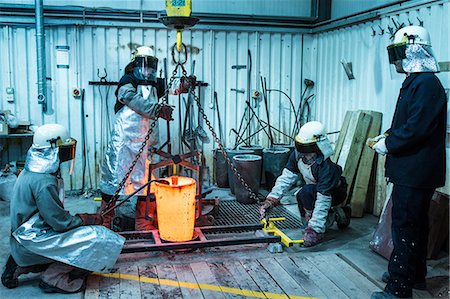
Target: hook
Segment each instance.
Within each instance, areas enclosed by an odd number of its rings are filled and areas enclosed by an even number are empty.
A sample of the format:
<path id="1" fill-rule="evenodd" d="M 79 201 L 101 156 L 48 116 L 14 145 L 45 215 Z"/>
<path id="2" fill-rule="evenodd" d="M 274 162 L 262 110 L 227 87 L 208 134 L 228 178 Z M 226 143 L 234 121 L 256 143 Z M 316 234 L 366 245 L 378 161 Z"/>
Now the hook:
<path id="1" fill-rule="evenodd" d="M 379 25 L 377 26 L 380 28 L 380 32 L 379 35 L 383 35 L 385 30 Z"/>
<path id="2" fill-rule="evenodd" d="M 97 76 L 100 80 L 100 82 L 107 82 L 106 77 L 107 79 L 107 72 L 105 67 L 104 69 L 104 76 L 100 76 L 100 72 L 98 68 L 97 71 Z"/>
<path id="3" fill-rule="evenodd" d="M 423 27 L 423 23 L 425 23 L 417 17 L 416 17 L 419 22 L 419 25 Z"/>
<path id="4" fill-rule="evenodd" d="M 408 20 L 409 26 L 412 26 L 414 24 L 410 21 L 409 17 Z"/>
<path id="5" fill-rule="evenodd" d="M 370 36 L 374 37 L 376 34 L 376 32 L 372 26 L 371 27 L 372 31 L 372 35 Z"/>

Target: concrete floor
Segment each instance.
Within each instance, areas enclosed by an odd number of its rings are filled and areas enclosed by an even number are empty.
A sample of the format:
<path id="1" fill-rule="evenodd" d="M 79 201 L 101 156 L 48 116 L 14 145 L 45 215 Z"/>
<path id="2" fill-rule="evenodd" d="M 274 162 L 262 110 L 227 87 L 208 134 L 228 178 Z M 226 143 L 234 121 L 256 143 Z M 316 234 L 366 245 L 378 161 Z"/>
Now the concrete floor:
<path id="1" fill-rule="evenodd" d="M 377 218 L 371 215 L 366 215 L 362 218 L 353 219 L 349 228 L 344 231 L 339 231 L 335 226 L 327 232 L 325 242 L 313 248 L 305 248 L 298 246 L 285 249 L 280 255 L 296 255 L 300 254 L 313 255 L 328 253 L 332 254 L 336 253 L 347 257 L 351 257 L 357 270 L 363 268 L 371 282 L 382 289 L 383 285 L 379 278 L 382 273 L 381 269 L 387 269 L 387 261 L 379 256 L 371 252 L 368 246 L 377 223 Z M 169 261 L 173 263 L 180 263 L 200 261 L 214 261 L 249 258 L 254 259 L 270 257 L 274 255 L 268 252 L 265 245 L 242 245 L 242 246 L 207 248 L 184 254 L 168 252 L 162 252 L 121 255 L 117 263 L 118 267 L 123 267 L 129 265 L 140 265 L 164 263 Z M 39 274 L 30 274 L 20 277 L 20 287 L 10 290 L 0 286 L 0 298 L 25 298 L 30 297 L 37 298 L 84 298 L 84 294 L 61 295 L 57 294 L 46 294 L 38 288 Z M 8 212 L 9 204 L 0 201 L 0 251 L 0 265 L 4 265 L 9 253 L 9 244 L 10 226 Z M 81 196 L 68 196 L 65 202 L 66 209 L 74 214 L 80 212 L 91 213 L 95 212 L 100 204 L 91 197 L 85 198 Z M 448 255 L 437 261 L 430 261 L 429 266 L 430 273 L 435 276 L 448 276 Z M 229 197 L 230 195 L 224 190 L 216 190 L 209 196 Z M 367 258 L 374 263 L 367 265 L 361 264 L 358 269 L 357 264 Z M 296 204 L 285 206 L 294 213 L 298 213 Z M 428 298 L 425 294 L 415 293 L 415 297 Z M 294 230 L 290 233 L 293 238 L 298 235 L 298 231 Z"/>

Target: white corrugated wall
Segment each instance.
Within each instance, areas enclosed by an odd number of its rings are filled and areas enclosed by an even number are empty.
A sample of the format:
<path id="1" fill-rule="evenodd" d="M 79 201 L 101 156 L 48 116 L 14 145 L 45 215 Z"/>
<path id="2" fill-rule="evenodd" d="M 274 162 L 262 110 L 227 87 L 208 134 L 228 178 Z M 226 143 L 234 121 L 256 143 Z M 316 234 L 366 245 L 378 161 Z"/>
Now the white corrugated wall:
<path id="1" fill-rule="evenodd" d="M 29 121 L 36 125 L 55 122 L 68 126 L 72 135 L 79 141 L 74 174 L 70 179 L 66 176 L 67 188 L 80 189 L 82 185 L 82 120 L 85 120 L 86 130 L 85 138 L 87 147 L 85 181 L 85 188 L 96 188 L 99 180 L 101 165 L 109 136 L 109 124 L 113 124 L 115 98 L 114 93 L 116 87 L 95 86 L 89 85 L 88 81 L 98 81 L 97 69 L 102 76 L 105 68 L 110 81 L 118 81 L 123 73 L 124 66 L 129 62 L 131 50 L 138 45 L 154 45 L 161 69 L 163 58 L 170 58 L 170 49 L 175 40 L 175 32 L 161 29 L 141 29 L 63 26 L 46 28 L 47 68 L 48 83 L 51 88 L 48 95 L 50 103 L 50 113 L 43 114 L 36 98 L 37 90 L 35 35 L 35 28 L 26 28 L 2 26 L 0 30 L 0 92 L 1 99 L 0 110 L 10 109 L 21 120 Z M 302 76 L 302 35 L 258 32 L 196 31 L 184 31 L 183 40 L 188 47 L 190 53 L 186 68 L 189 73 L 194 59 L 196 78 L 210 85 L 202 90 L 202 98 L 207 115 L 217 131 L 218 126 L 216 108 L 213 102 L 213 92 L 217 91 L 225 143 L 229 146 L 234 145 L 235 135 L 229 133 L 232 128 L 238 128 L 245 106 L 246 95 L 233 92 L 230 88 L 247 89 L 247 74 L 245 69 L 237 71 L 231 68 L 234 64 L 246 64 L 248 48 L 251 52 L 253 65 L 251 76 L 251 87 L 260 89 L 260 76 L 267 77 L 268 88 L 280 89 L 291 95 L 294 100 L 300 97 Z M 272 125 L 287 131 L 291 130 L 293 116 L 291 112 L 289 102 L 278 93 L 272 93 L 269 100 Z M 56 68 L 56 46 L 69 46 L 69 69 Z M 178 98 L 172 96 L 169 102 L 177 107 L 174 112 L 175 120 L 172 124 L 172 136 L 177 136 L 179 123 L 178 110 Z M 3 160 L 19 159 L 27 149 L 25 145 L 8 151 L 8 156 L 3 155 Z M 72 87 L 85 88 L 84 116 L 82 112 L 81 100 L 71 96 Z M 8 103 L 5 99 L 5 91 L 7 87 L 15 87 L 15 103 Z M 204 150 L 211 168 L 211 153 L 215 146 L 212 142 L 206 145 Z M 267 139 L 260 135 L 262 144 L 267 146 Z M 286 138 L 277 137 L 276 142 L 287 142 Z M 179 137 L 173 141 L 176 150 Z M 174 65 L 169 64 L 169 72 L 173 71 Z M 166 125 L 161 125 L 160 130 L 164 131 Z M 262 103 L 255 110 L 260 111 Z M 181 117 L 184 118 L 184 106 Z M 261 109 L 260 116 L 266 110 Z"/>
<path id="2" fill-rule="evenodd" d="M 379 111 L 383 113 L 383 130 L 387 129 L 391 122 L 399 90 L 404 79 L 404 75 L 396 74 L 395 71 L 391 74 L 386 48 L 390 41 L 387 26 L 394 27 L 392 20 L 408 25 L 410 20 L 415 25 L 419 24 L 418 18 L 423 21 L 423 25 L 430 32 L 433 49 L 438 61 L 450 61 L 450 50 L 449 28 L 450 4 L 447 0 L 439 4 L 425 5 L 406 11 L 400 11 L 391 14 L 385 15 L 379 20 L 318 34 L 309 42 L 305 42 L 305 47 L 312 47 L 316 49 L 311 55 L 311 60 L 315 61 L 315 72 L 311 72 L 311 76 L 316 82 L 315 119 L 326 122 L 329 131 L 336 131 L 340 129 L 346 111 L 362 109 Z M 343 59 L 352 63 L 355 79 L 349 81 L 340 62 Z M 445 88 L 450 88 L 450 72 L 442 72 L 437 75 Z M 381 31 L 380 27 L 384 29 L 384 34 L 380 35 Z M 377 32 L 374 37 L 372 28 Z"/>

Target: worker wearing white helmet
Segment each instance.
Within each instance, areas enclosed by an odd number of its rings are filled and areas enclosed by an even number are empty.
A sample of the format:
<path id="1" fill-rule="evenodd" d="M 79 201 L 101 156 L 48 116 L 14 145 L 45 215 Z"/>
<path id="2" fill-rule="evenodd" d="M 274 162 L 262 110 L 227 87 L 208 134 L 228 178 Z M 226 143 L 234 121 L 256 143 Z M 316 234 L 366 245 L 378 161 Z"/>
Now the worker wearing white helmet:
<path id="1" fill-rule="evenodd" d="M 11 233 L 10 242 L 11 252 L 1 278 L 2 284 L 8 288 L 14 288 L 19 285 L 18 276 L 30 272 L 39 272 L 43 271 L 39 285 L 45 292 L 53 292 L 72 293 L 84 290 L 86 276 L 92 271 L 98 271 L 105 272 L 112 268 L 123 247 L 124 238 L 102 226 L 102 216 L 95 214 L 82 214 L 72 215 L 64 209 L 64 185 L 60 173 L 60 166 L 62 162 L 73 160 L 75 156 L 76 142 L 62 125 L 56 124 L 46 124 L 38 128 L 35 132 L 32 146 L 28 151 L 24 170 L 20 173 L 13 190 L 14 198 L 11 202 Z"/>
<path id="2" fill-rule="evenodd" d="M 321 242 L 327 226 L 332 224 L 336 217 L 339 228 L 344 228 L 349 225 L 350 217 L 350 211 L 349 207 L 340 208 L 336 207 L 330 214 L 330 208 L 344 202 L 346 198 L 347 190 L 347 184 L 343 176 L 341 167 L 333 162 L 329 158 L 333 153 L 330 143 L 327 137 L 325 129 L 322 123 L 315 121 L 311 121 L 301 127 L 299 133 L 295 137 L 295 149 L 290 156 L 286 166 L 283 170 L 282 174 L 277 179 L 275 185 L 260 208 L 261 217 L 265 216 L 266 210 L 279 203 L 280 199 L 298 180 L 300 175 L 306 184 L 298 190 L 296 196 L 300 212 L 307 224 L 303 234 L 304 244 L 305 247 L 313 246 Z"/>
<path id="3" fill-rule="evenodd" d="M 406 74 L 406 78 L 402 84 L 391 126 L 384 134 L 368 140 L 368 144 L 379 154 L 386 155 L 386 177 L 393 183 L 392 204 L 392 231 L 393 251 L 390 258 L 388 270 L 382 278 L 387 284 L 384 291 L 373 293 L 371 298 L 403 298 L 412 297 L 412 288 L 425 289 L 427 269 L 426 263 L 428 236 L 428 212 L 431 199 L 435 189 L 445 184 L 446 161 L 445 156 L 445 146 L 447 103 L 444 88 L 434 73 L 438 72 L 439 68 L 431 47 L 430 35 L 426 29 L 420 26 L 408 26 L 399 30 L 395 34 L 393 43 L 387 47 L 390 63 L 395 65 L 397 72 Z"/>
<path id="4" fill-rule="evenodd" d="M 149 156 L 148 149 L 157 146 L 159 142 L 158 122 L 156 122 L 152 133 L 146 141 L 146 135 L 150 128 L 152 120 L 160 118 L 168 121 L 172 120 L 173 107 L 157 102 L 165 93 L 164 80 L 156 77 L 158 61 L 152 48 L 145 46 L 140 46 L 133 52 L 131 61 L 125 68 L 125 75 L 120 79 L 116 93 L 117 100 L 114 108 L 116 114 L 114 127 L 103 165 L 100 183 L 100 189 L 102 193 L 101 211 L 105 210 L 108 206 L 114 206 L 115 202 L 110 203 L 120 183 L 129 169 L 143 144 L 145 143 L 143 150 L 123 188 L 119 191 L 119 195 L 129 195 L 144 185 L 149 180 Z M 155 228 L 155 202 L 146 203 L 147 187 L 142 190 L 136 193 L 138 199 L 136 207 L 135 230 L 141 231 Z M 104 225 L 110 229 L 114 211 L 104 215 Z M 187 91 L 190 85 L 185 87 Z"/>

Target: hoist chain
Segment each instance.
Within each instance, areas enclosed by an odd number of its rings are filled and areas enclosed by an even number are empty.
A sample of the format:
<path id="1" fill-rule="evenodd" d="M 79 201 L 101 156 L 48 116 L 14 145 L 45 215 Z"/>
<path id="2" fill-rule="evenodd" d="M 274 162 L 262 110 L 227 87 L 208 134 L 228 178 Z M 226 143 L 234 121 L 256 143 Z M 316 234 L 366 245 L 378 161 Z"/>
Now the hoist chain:
<path id="1" fill-rule="evenodd" d="M 201 104 L 200 99 L 195 93 L 194 88 L 191 88 L 190 91 L 196 102 L 197 106 L 199 110 L 198 110 L 205 122 L 213 137 L 228 165 L 232 170 L 234 174 L 245 189 L 249 194 L 250 198 L 257 201 L 259 200 L 257 195 L 250 187 L 238 171 L 226 152 L 224 147 L 222 143 L 214 129 L 211 123 L 207 117 L 205 112 Z M 187 76 L 187 71 L 183 68 L 183 76 Z"/>

